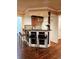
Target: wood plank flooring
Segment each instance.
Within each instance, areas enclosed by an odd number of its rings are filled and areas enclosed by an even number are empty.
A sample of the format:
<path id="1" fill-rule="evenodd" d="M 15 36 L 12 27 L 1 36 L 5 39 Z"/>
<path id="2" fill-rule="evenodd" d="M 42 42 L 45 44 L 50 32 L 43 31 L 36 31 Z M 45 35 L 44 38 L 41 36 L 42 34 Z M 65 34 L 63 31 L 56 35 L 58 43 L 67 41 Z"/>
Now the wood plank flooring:
<path id="1" fill-rule="evenodd" d="M 23 46 L 20 51 L 21 52 L 20 59 L 61 59 L 61 41 L 60 38 L 57 44 L 53 42 L 51 42 L 51 46 L 48 48 L 37 48 L 29 47 L 25 44 L 23 42 Z"/>

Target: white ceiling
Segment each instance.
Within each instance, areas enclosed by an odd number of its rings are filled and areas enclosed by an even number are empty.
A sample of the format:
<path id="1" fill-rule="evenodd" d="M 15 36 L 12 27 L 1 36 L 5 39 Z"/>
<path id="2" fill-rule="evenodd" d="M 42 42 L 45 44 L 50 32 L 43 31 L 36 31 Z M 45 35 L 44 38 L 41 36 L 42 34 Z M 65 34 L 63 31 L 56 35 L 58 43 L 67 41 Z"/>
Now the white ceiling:
<path id="1" fill-rule="evenodd" d="M 61 10 L 61 0 L 17 0 L 17 12 L 23 14 L 24 14 L 25 10 L 27 10 L 29 8 L 35 8 L 48 7 L 53 9 L 57 11 L 60 10 Z"/>

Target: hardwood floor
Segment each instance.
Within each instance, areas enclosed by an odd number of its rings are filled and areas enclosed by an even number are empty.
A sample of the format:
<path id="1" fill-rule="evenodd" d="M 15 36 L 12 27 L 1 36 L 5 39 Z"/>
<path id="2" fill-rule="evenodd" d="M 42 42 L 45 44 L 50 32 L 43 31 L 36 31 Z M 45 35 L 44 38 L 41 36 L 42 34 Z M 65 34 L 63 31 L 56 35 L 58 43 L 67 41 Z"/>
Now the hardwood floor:
<path id="1" fill-rule="evenodd" d="M 20 58 L 23 59 L 61 59 L 61 41 L 60 38 L 57 44 L 53 42 L 51 42 L 51 46 L 48 48 L 36 48 L 28 47 L 27 45 L 23 44 L 23 46 L 20 51 L 21 53 Z"/>

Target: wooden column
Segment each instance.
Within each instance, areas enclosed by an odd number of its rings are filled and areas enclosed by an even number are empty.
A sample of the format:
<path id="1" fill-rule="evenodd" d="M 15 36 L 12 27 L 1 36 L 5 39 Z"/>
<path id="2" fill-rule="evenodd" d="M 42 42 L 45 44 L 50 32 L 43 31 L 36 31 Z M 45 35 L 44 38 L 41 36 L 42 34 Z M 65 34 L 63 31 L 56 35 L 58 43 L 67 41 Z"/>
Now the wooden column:
<path id="1" fill-rule="evenodd" d="M 48 29 L 50 32 L 50 17 L 51 13 L 49 11 L 48 13 Z M 49 36 L 50 36 L 48 31 L 48 45 L 49 43 Z"/>
<path id="2" fill-rule="evenodd" d="M 50 30 L 50 12 L 48 12 L 48 30 Z"/>

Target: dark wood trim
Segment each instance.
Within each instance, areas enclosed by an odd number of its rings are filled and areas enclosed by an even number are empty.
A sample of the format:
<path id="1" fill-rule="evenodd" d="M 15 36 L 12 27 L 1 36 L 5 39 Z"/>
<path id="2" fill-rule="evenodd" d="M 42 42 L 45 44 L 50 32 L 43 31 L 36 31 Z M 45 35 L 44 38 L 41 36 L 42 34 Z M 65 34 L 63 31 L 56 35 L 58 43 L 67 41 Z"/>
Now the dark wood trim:
<path id="1" fill-rule="evenodd" d="M 48 30 L 50 30 L 50 17 L 51 13 L 49 11 L 48 13 Z M 50 35 L 48 31 L 48 33 L 48 45 L 49 43 L 49 37 Z"/>
<path id="2" fill-rule="evenodd" d="M 42 18 L 43 18 L 45 17 L 39 16 L 32 15 L 31 17 Z"/>
<path id="3" fill-rule="evenodd" d="M 51 13 L 49 11 L 48 13 L 48 30 L 50 30 L 50 17 Z"/>

